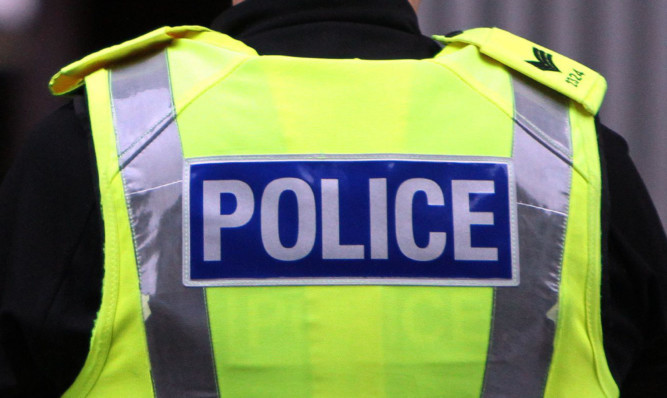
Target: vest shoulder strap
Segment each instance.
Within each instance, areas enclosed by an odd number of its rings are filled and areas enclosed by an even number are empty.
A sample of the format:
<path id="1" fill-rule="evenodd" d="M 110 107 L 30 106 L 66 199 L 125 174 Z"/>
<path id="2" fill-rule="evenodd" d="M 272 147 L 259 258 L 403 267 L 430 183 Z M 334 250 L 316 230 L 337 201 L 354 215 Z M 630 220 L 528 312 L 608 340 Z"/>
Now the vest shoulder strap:
<path id="1" fill-rule="evenodd" d="M 590 114 L 597 114 L 602 103 L 607 87 L 605 78 L 593 70 L 569 58 L 498 28 L 478 28 L 470 30 L 455 32 L 445 36 L 434 36 L 434 39 L 445 44 L 452 43 L 477 46 L 481 53 L 536 81 L 557 91 L 582 105 Z"/>
<path id="2" fill-rule="evenodd" d="M 202 40 L 233 51 L 248 54 L 257 54 L 254 50 L 240 42 L 230 37 L 200 26 L 181 26 L 179 27 L 163 27 L 141 36 L 118 45 L 107 48 L 87 56 L 61 69 L 57 74 L 53 76 L 49 84 L 49 88 L 54 95 L 63 95 L 73 91 L 83 85 L 85 77 L 100 69 L 107 68 L 115 64 L 130 61 L 168 46 L 175 39 L 195 39 Z"/>

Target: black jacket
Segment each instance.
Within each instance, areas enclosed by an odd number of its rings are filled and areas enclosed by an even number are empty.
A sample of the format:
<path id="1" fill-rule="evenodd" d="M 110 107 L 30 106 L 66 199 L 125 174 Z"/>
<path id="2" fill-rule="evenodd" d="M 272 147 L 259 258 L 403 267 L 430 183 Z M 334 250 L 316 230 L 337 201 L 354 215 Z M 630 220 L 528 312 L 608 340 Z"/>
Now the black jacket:
<path id="1" fill-rule="evenodd" d="M 80 95 L 39 124 L 31 135 L 0 188 L 0 396 L 58 396 L 67 389 L 83 366 L 96 313 L 99 309 L 103 271 L 103 233 L 96 171 L 85 99 Z M 629 156 L 626 142 L 618 135 L 598 122 L 597 126 L 603 165 L 603 266 L 602 313 L 605 350 L 613 374 L 625 397 L 667 397 L 667 285 L 664 259 L 667 254 L 667 241 L 650 198 Z M 441 49 L 436 43 L 419 33 L 416 17 L 405 0 L 248 0 L 217 18 L 212 27 L 244 42 L 262 54 L 277 54 L 307 57 L 385 59 L 431 57 Z"/>

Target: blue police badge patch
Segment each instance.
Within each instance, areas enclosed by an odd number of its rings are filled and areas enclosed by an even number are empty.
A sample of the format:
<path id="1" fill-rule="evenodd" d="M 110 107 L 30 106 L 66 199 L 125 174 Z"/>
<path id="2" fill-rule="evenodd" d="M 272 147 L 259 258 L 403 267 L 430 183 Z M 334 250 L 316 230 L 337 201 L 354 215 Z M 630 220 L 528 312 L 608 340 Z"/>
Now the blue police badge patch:
<path id="1" fill-rule="evenodd" d="M 311 156 L 232 156 L 186 160 L 183 179 L 184 285 L 189 286 L 336 285 L 516 286 L 519 282 L 518 247 L 514 174 L 511 160 L 502 158 L 458 157 L 410 155 L 333 155 Z"/>

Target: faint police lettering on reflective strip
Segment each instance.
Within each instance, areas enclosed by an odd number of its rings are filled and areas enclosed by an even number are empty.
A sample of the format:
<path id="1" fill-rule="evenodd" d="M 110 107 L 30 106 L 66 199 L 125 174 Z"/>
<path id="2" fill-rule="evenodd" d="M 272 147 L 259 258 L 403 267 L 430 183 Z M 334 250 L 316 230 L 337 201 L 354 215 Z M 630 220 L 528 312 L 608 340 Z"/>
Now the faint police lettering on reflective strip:
<path id="1" fill-rule="evenodd" d="M 315 244 L 317 233 L 317 204 L 312 187 L 304 180 L 297 178 L 280 178 L 270 182 L 262 193 L 260 209 L 260 224 L 262 244 L 265 250 L 272 258 L 283 261 L 296 261 L 304 258 L 310 254 Z M 204 234 L 204 261 L 221 261 L 221 230 L 242 227 L 253 218 L 255 204 L 253 191 L 247 183 L 239 180 L 204 180 L 203 184 Z M 431 261 L 440 257 L 446 248 L 447 232 L 429 232 L 426 247 L 420 247 L 414 239 L 413 204 L 415 195 L 419 192 L 425 193 L 427 206 L 446 206 L 442 188 L 435 181 L 425 178 L 414 178 L 405 181 L 398 187 L 395 198 L 395 235 L 401 254 L 414 261 Z M 494 214 L 490 212 L 471 212 L 471 194 L 495 194 L 495 189 L 493 180 L 451 180 L 454 256 L 456 261 L 498 261 L 498 247 L 472 247 L 471 236 L 471 225 L 494 225 Z M 340 243 L 340 218 L 339 179 L 321 179 L 321 213 L 322 259 L 365 259 L 365 246 L 361 244 L 344 245 Z M 387 182 L 385 178 L 369 179 L 370 257 L 375 260 L 389 259 L 388 240 L 388 205 Z M 292 192 L 296 198 L 298 227 L 296 243 L 291 247 L 284 246 L 280 239 L 279 226 L 280 197 L 286 192 Z M 221 194 L 232 194 L 236 202 L 236 209 L 231 214 L 221 214 Z"/>

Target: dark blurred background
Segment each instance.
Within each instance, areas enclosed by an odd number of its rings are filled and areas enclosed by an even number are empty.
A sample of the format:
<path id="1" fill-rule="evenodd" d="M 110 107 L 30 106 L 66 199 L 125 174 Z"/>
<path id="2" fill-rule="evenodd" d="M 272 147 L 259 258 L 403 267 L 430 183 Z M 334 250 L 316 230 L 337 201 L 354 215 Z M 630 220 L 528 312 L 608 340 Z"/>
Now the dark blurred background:
<path id="1" fill-rule="evenodd" d="M 419 15 L 422 29 L 426 34 L 442 34 L 455 30 L 479 26 L 499 26 L 582 62 L 603 74 L 608 80 L 610 89 L 600 115 L 603 121 L 626 138 L 630 146 L 632 155 L 651 192 L 664 225 L 667 219 L 667 115 L 667 0 L 423 0 Z M 44 117 L 67 100 L 50 97 L 47 86 L 50 77 L 62 67 L 92 52 L 137 36 L 163 25 L 208 25 L 217 14 L 229 6 L 227 0 L 0 0 L 0 180 L 28 132 Z"/>
<path id="2" fill-rule="evenodd" d="M 0 0 L 0 182 L 24 139 L 31 129 L 48 114 L 68 100 L 52 97 L 46 88 L 50 77 L 62 67 L 92 52 L 132 38 L 164 25 L 209 25 L 218 14 L 228 7 L 230 0 Z"/>

